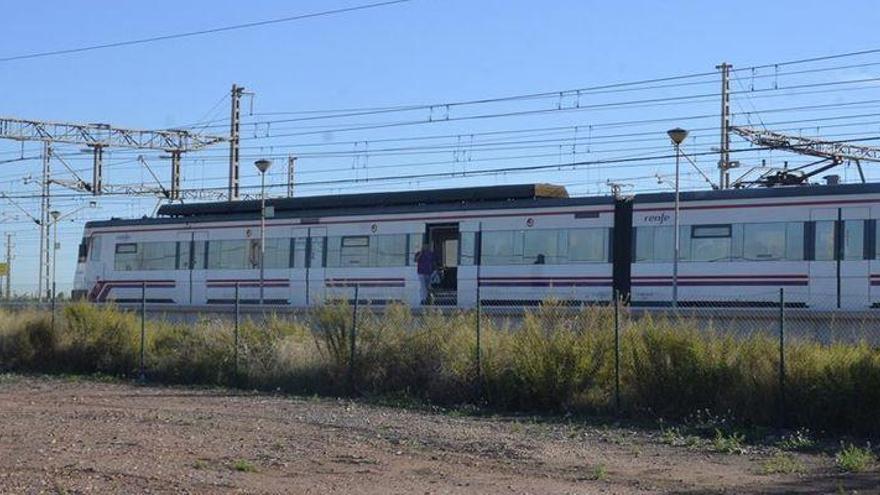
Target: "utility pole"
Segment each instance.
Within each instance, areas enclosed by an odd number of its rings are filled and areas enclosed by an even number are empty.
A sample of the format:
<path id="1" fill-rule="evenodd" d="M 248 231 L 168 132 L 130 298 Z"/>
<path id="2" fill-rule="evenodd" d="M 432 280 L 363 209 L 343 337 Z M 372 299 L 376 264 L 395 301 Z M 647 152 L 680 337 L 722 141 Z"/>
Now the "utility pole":
<path id="1" fill-rule="evenodd" d="M 245 88 L 233 84 L 231 92 L 231 110 L 230 133 L 229 173 L 228 200 L 232 201 L 239 198 L 239 152 L 240 130 L 240 101 Z"/>
<path id="2" fill-rule="evenodd" d="M 12 262 L 12 233 L 6 233 L 6 261 L 7 267 L 5 283 L 5 295 L 6 301 L 11 301 L 11 284 Z"/>
<path id="3" fill-rule="evenodd" d="M 92 194 L 96 196 L 102 194 L 103 184 L 103 152 L 104 146 L 100 145 L 91 146 L 93 154 L 93 165 Z"/>
<path id="4" fill-rule="evenodd" d="M 42 163 L 41 200 L 41 206 L 39 226 L 40 226 L 40 243 L 38 281 L 38 300 L 42 302 L 44 297 L 44 286 L 48 292 L 50 289 L 48 284 L 50 274 L 49 257 L 49 236 L 48 219 L 50 207 L 50 158 L 52 150 L 48 141 L 46 141 L 43 148 Z"/>
<path id="5" fill-rule="evenodd" d="M 172 171 L 169 197 L 169 202 L 180 199 L 181 177 L 181 150 L 173 150 L 170 152 L 171 166 L 171 173 Z"/>
<path id="6" fill-rule="evenodd" d="M 294 193 L 295 163 L 297 159 L 294 155 L 288 155 L 288 170 L 287 197 L 293 197 Z"/>
<path id="7" fill-rule="evenodd" d="M 730 150 L 730 87 L 729 80 L 731 65 L 725 62 L 715 67 L 721 71 L 721 119 L 720 134 L 720 156 L 718 164 L 719 172 L 719 189 L 729 189 Z"/>

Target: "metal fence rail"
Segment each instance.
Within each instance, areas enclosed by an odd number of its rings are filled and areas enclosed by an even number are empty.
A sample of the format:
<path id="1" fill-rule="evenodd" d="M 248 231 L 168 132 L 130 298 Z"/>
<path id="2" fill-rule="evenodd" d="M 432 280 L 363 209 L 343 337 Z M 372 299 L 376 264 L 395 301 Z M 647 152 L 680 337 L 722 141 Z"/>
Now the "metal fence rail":
<path id="1" fill-rule="evenodd" d="M 540 401 L 553 390 L 602 409 L 619 413 L 652 406 L 634 395 L 642 373 L 669 373 L 668 380 L 677 381 L 676 370 L 704 340 L 706 352 L 722 366 L 713 373 L 729 373 L 743 383 L 729 384 L 740 388 L 754 386 L 763 399 L 778 405 L 773 420 L 783 426 L 791 420 L 790 373 L 802 366 L 809 349 L 832 349 L 842 346 L 877 350 L 880 345 L 880 312 L 805 308 L 787 303 L 784 287 L 767 294 L 767 303 L 743 308 L 736 300 L 690 301 L 682 307 L 632 307 L 619 297 L 604 301 L 548 300 L 537 306 L 495 305 L 461 309 L 444 306 L 408 308 L 400 304 L 378 304 L 362 297 L 358 286 L 353 286 L 351 296 L 312 308 L 290 308 L 241 304 L 237 286 L 232 306 L 219 311 L 193 313 L 183 326 L 210 323 L 218 338 L 228 339 L 232 356 L 224 365 L 235 383 L 244 383 L 255 364 L 253 339 L 264 330 L 268 338 L 285 339 L 285 333 L 272 334 L 270 330 L 280 326 L 303 329 L 315 342 L 309 343 L 338 373 L 328 372 L 348 394 L 369 394 L 398 389 L 451 401 L 497 401 L 499 383 L 510 379 Z M 135 313 L 139 341 L 137 376 L 144 382 L 152 377 L 157 356 L 151 356 L 150 337 L 161 325 L 182 325 L 165 306 L 147 304 L 147 288 L 142 286 L 140 304 L 119 308 Z M 28 304 L 5 305 L 5 312 L 52 311 L 52 329 L 65 321 L 61 314 L 71 302 L 59 302 L 48 307 Z M 409 373 L 421 377 L 444 373 L 450 377 L 444 391 L 433 391 L 430 378 L 404 383 L 400 375 Z M 501 353 L 531 376 L 517 376 L 497 363 Z M 660 346 L 670 345 L 665 356 L 653 356 L 652 339 Z M 743 374 L 741 360 L 750 358 L 756 375 Z M 845 353 L 827 353 L 834 359 L 849 360 Z M 578 397 L 579 386 L 589 397 Z M 679 337 L 692 339 L 668 343 Z M 797 398 L 806 392 L 797 389 Z"/>

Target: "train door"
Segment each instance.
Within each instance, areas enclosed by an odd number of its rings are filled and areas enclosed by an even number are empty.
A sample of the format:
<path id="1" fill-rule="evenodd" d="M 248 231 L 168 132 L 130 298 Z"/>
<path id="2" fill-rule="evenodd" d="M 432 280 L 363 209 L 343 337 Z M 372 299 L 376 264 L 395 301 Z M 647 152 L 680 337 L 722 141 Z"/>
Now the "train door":
<path id="1" fill-rule="evenodd" d="M 427 241 L 435 255 L 435 266 L 438 276 L 436 282 L 432 287 L 432 296 L 435 304 L 446 305 L 457 305 L 457 292 L 459 249 L 459 224 L 430 224 L 426 226 Z"/>
<path id="2" fill-rule="evenodd" d="M 811 245 L 806 246 L 809 269 L 809 275 L 810 307 L 820 309 L 832 309 L 839 306 L 838 281 L 839 262 L 837 254 L 838 250 L 838 222 L 839 208 L 827 209 L 812 209 L 810 213 L 810 222 L 807 226 L 808 231 L 806 238 Z"/>
<path id="3" fill-rule="evenodd" d="M 855 207 L 851 208 L 811 209 L 811 221 L 807 238 L 813 242 L 808 248 L 810 284 L 810 307 L 821 309 L 860 309 L 869 306 L 870 276 L 870 261 L 865 259 L 867 245 L 866 238 L 867 219 L 870 215 L 870 209 Z"/>
<path id="4" fill-rule="evenodd" d="M 306 286 L 305 290 L 306 300 L 306 305 L 314 305 L 319 304 L 325 300 L 325 271 L 326 255 L 327 229 L 323 227 L 312 227 L 307 229 L 306 258 L 306 271 L 305 276 Z"/>
<path id="5" fill-rule="evenodd" d="M 178 244 L 178 267 L 176 281 L 178 287 L 177 291 L 181 304 L 206 304 L 205 283 L 205 252 L 208 236 L 207 232 L 201 231 L 179 233 L 177 238 Z"/>
<path id="6" fill-rule="evenodd" d="M 290 280 L 290 290 L 289 299 L 293 306 L 304 306 L 308 305 L 307 293 L 309 284 L 307 276 L 308 270 L 306 260 L 306 245 L 308 241 L 308 229 L 304 228 L 293 228 L 291 232 L 292 244 Z"/>
<path id="7" fill-rule="evenodd" d="M 869 306 L 870 282 L 870 261 L 866 259 L 867 245 L 866 238 L 867 220 L 870 216 L 870 209 L 865 207 L 840 208 L 841 225 L 838 244 L 840 248 L 838 253 L 840 269 L 840 302 L 838 307 L 848 309 L 864 309 Z"/>

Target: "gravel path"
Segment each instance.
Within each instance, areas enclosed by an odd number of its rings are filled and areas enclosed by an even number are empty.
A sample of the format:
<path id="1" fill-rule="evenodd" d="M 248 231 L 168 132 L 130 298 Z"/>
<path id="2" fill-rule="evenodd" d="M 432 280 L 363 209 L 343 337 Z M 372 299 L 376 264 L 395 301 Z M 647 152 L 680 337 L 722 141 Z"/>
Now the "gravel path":
<path id="1" fill-rule="evenodd" d="M 835 474 L 828 456 L 798 454 L 807 472 L 795 475 L 761 475 L 763 462 L 772 454 L 766 449 L 752 449 L 742 456 L 713 453 L 706 447 L 676 447 L 664 444 L 655 433 L 594 425 L 549 423 L 520 418 L 476 418 L 376 406 L 345 400 L 314 399 L 242 393 L 228 390 L 173 387 L 138 387 L 129 384 L 3 375 L 0 379 L 0 488 L 1 493 L 451 493 L 511 494 L 532 493 L 586 494 L 599 493 L 813 493 L 843 492 L 874 493 L 880 483 L 877 472 L 857 476 Z"/>

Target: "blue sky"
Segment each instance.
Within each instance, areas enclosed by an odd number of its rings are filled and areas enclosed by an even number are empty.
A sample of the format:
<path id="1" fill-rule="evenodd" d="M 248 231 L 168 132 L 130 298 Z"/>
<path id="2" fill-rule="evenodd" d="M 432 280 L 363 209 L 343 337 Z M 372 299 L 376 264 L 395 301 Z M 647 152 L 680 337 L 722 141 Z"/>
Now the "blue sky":
<path id="1" fill-rule="evenodd" d="M 742 67 L 880 47 L 877 28 L 880 12 L 874 2 L 781 1 L 777 2 L 646 2 L 414 0 L 406 4 L 213 35 L 69 55 L 0 63 L 0 114 L 35 119 L 110 123 L 120 126 L 150 128 L 179 126 L 206 118 L 225 119 L 228 105 L 222 99 L 234 81 L 255 92 L 254 113 L 435 103 L 584 87 L 673 75 L 712 71 L 721 60 Z M 354 0 L 300 1 L 94 2 L 10 2 L 0 21 L 4 37 L 0 57 L 216 27 L 368 3 Z M 376 149 L 375 140 L 448 134 L 464 136 L 501 129 L 578 126 L 573 135 L 581 146 L 590 125 L 667 115 L 719 112 L 717 99 L 683 104 L 478 121 L 275 138 L 320 123 L 345 125 L 425 118 L 425 113 L 291 124 L 245 125 L 244 182 L 253 185 L 257 178 L 249 163 L 255 157 L 304 151 L 296 145 L 326 143 L 341 156 L 304 157 L 297 163 L 308 181 L 344 177 L 376 177 L 390 172 L 450 170 L 449 157 L 413 154 L 403 158 L 353 154 L 353 150 Z M 669 163 L 652 163 L 638 170 L 607 167 L 524 176 L 513 174 L 449 180 L 302 189 L 304 194 L 373 189 L 445 187 L 474 183 L 552 181 L 570 184 L 572 191 L 601 194 L 604 179 L 628 179 L 636 190 L 658 185 L 651 175 L 666 173 Z M 67 291 L 72 277 L 76 244 L 85 219 L 149 214 L 156 205 L 155 199 L 100 198 L 99 208 L 79 213 L 60 228 L 59 287 Z M 37 229 L 9 204 L 0 204 L 4 229 L 16 232 L 15 288 L 29 291 L 35 282 Z M 880 95 L 867 86 L 852 92 L 760 99 L 744 96 L 736 100 L 737 107 L 757 110 L 811 103 L 867 100 Z M 223 147 L 184 160 L 185 188 L 224 185 Z M 39 172 L 39 161 L 9 163 L 0 173 L 0 190 L 21 195 L 20 204 L 36 212 L 37 201 L 23 196 L 38 189 L 21 177 Z M 133 154 L 110 154 L 106 181 L 119 184 L 150 180 L 143 170 L 131 164 Z M 792 85 L 877 76 L 880 68 L 872 67 L 790 78 Z M 550 99 L 518 106 L 506 104 L 473 109 L 473 113 L 542 108 L 572 103 Z M 741 88 L 764 87 L 775 82 L 770 70 L 739 73 Z M 668 96 L 718 90 L 715 84 L 696 89 L 674 88 L 637 97 Z M 87 201 L 60 190 L 56 208 L 67 212 Z M 717 141 L 711 131 L 692 139 L 693 149 L 706 149 Z M 541 159 L 495 157 L 493 163 L 524 164 L 546 159 L 554 150 Z M 591 96 L 590 103 L 617 101 L 637 95 Z M 250 115 L 245 101 L 245 122 L 267 121 L 277 117 Z M 663 147 L 663 122 L 648 143 Z M 18 143 L 0 143 L 0 151 L 14 157 Z M 88 168 L 88 158 L 84 156 L 68 160 L 76 167 Z M 878 62 L 880 55 L 833 63 Z M 819 121 L 829 114 L 786 116 Z M 868 105 L 855 105 L 849 114 L 869 113 Z M 158 170 L 168 169 L 158 157 L 148 157 Z M 450 154 L 481 157 L 464 147 Z M 587 151 L 578 149 L 574 159 L 591 159 Z M 559 144 L 559 163 L 570 150 Z M 210 131 L 226 133 L 221 120 Z M 454 158 L 451 167 L 472 168 Z M 880 133 L 873 121 L 864 132 Z M 276 167 L 273 177 L 280 181 L 283 167 Z M 712 159 L 705 160 L 705 170 L 712 173 Z M 764 122 L 776 118 L 758 111 Z M 711 118 L 696 125 L 718 125 Z M 634 140 L 616 147 L 640 146 Z"/>

